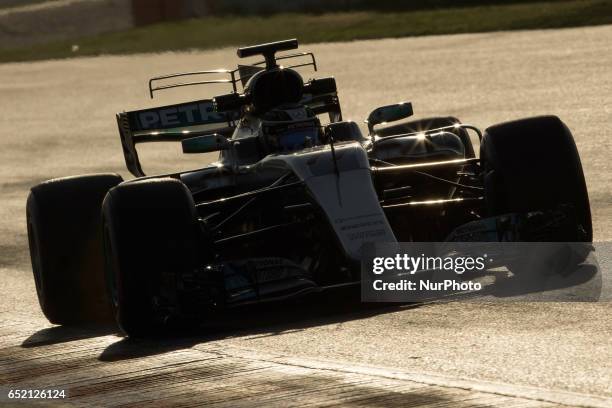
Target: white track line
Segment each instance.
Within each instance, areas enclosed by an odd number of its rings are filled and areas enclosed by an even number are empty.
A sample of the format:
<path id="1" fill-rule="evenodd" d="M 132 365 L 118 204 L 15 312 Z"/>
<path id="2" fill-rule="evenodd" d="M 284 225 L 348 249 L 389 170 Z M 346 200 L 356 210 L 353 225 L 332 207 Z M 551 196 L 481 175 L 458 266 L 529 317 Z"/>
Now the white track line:
<path id="1" fill-rule="evenodd" d="M 218 353 L 255 360 L 268 361 L 285 365 L 321 370 L 367 375 L 390 379 L 410 381 L 427 385 L 454 388 L 532 400 L 579 407 L 612 408 L 612 398 L 601 396 L 558 390 L 543 389 L 535 387 L 494 382 L 474 379 L 460 378 L 428 373 L 418 373 L 395 369 L 309 358 L 293 357 L 286 355 L 275 355 L 250 349 L 232 346 L 219 349 Z M 209 351 L 205 346 L 197 349 Z"/>

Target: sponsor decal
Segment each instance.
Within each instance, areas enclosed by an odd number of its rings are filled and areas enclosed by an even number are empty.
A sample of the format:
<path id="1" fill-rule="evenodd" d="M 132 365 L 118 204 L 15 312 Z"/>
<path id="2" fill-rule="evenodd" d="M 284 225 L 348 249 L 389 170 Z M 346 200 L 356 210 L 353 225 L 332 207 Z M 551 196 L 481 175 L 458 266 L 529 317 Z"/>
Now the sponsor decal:
<path id="1" fill-rule="evenodd" d="M 226 112 L 215 112 L 212 101 L 207 100 L 197 102 L 166 106 L 145 110 L 128 112 L 131 131 L 138 131 L 164 129 L 193 126 L 205 124 L 227 122 L 230 115 Z"/>

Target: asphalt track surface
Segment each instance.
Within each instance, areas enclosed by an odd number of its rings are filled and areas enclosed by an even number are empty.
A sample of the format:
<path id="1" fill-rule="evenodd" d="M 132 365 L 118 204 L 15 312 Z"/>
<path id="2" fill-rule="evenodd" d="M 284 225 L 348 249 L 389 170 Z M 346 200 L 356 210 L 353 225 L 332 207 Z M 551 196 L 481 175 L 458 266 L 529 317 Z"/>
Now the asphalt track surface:
<path id="1" fill-rule="evenodd" d="M 117 337 L 113 327 L 79 328 L 51 327 L 39 311 L 26 247 L 25 202 L 29 187 L 47 178 L 112 170 L 126 175 L 113 115 L 118 111 L 201 98 L 225 90 L 196 88 L 173 91 L 151 102 L 146 93 L 147 78 L 162 73 L 236 65 L 233 48 L 205 52 L 109 57 L 0 65 L 0 277 L 0 388 L 67 388 L 73 403 L 103 405 L 200 405 L 206 403 L 222 406 L 288 405 L 419 406 L 612 406 L 612 321 L 610 303 L 452 303 L 397 307 L 363 307 L 354 302 L 330 298 L 314 306 L 258 310 L 225 320 L 208 330 L 174 339 L 134 342 Z M 452 115 L 480 127 L 520 117 L 553 113 L 559 115 L 574 133 L 587 178 L 597 241 L 612 241 L 612 131 L 612 25 L 591 28 L 428 37 L 314 45 L 306 48 L 315 51 L 321 70 L 317 75 L 335 75 L 346 117 L 361 121 L 373 107 L 405 99 L 413 102 L 417 116 Z M 201 163 L 211 157 L 189 157 L 189 163 L 179 160 L 178 146 L 163 145 L 163 149 L 151 150 L 144 160 L 151 172 Z"/>

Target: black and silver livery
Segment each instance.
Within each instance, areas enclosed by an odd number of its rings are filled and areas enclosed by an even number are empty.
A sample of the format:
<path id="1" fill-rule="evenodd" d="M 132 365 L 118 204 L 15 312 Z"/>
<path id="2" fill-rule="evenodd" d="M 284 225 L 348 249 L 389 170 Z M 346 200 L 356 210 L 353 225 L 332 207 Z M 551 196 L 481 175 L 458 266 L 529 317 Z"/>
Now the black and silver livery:
<path id="1" fill-rule="evenodd" d="M 52 180 L 32 188 L 27 207 L 31 258 L 41 307 L 51 322 L 61 324 L 98 319 L 108 315 L 107 298 L 111 299 L 110 309 L 124 332 L 132 336 L 153 334 L 176 323 L 204 319 L 217 310 L 299 296 L 332 287 L 359 284 L 359 258 L 364 245 L 371 242 L 469 240 L 558 241 L 592 241 L 592 229 L 589 202 L 580 160 L 572 136 L 565 124 L 556 116 L 542 116 L 498 124 L 483 131 L 449 116 L 409 120 L 414 110 L 409 102 L 378 107 L 367 117 L 363 132 L 358 124 L 343 120 L 335 78 L 305 79 L 296 70 L 317 66 L 313 53 L 275 54 L 297 48 L 296 39 L 238 49 L 238 57 L 264 56 L 261 61 L 238 66 L 235 70 L 197 71 L 153 78 L 148 84 L 151 95 L 164 89 L 226 82 L 232 92 L 207 99 L 117 114 L 117 121 L 127 168 L 136 178 L 124 182 L 117 174 L 99 174 Z M 153 142 L 178 142 L 187 154 L 220 152 L 216 162 L 187 172 L 159 175 L 144 175 L 136 146 Z"/>

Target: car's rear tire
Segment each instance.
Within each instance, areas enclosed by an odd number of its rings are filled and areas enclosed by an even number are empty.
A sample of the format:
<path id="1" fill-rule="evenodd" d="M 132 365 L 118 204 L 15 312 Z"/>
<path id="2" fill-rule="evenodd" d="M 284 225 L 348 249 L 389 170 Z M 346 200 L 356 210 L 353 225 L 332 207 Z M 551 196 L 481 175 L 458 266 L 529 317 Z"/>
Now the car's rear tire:
<path id="1" fill-rule="evenodd" d="M 174 313 L 177 276 L 184 272 L 191 272 L 197 266 L 199 233 L 196 209 L 191 193 L 183 183 L 175 179 L 164 178 L 123 183 L 109 191 L 103 203 L 103 217 L 107 280 L 117 323 L 123 332 L 132 337 L 151 336 L 165 332 Z"/>
<path id="2" fill-rule="evenodd" d="M 589 201 L 583 170 L 573 136 L 565 124 L 557 116 L 542 116 L 498 124 L 487 129 L 481 144 L 481 158 L 484 169 L 485 199 L 489 215 L 493 216 L 508 213 L 534 211 L 552 209 L 564 204 L 570 205 L 576 220 L 576 233 L 568 236 L 551 237 L 547 240 L 576 241 L 592 241 L 593 234 Z"/>
<path id="3" fill-rule="evenodd" d="M 52 324 L 84 324 L 111 321 L 110 303 L 106 295 L 104 275 L 104 261 L 102 248 L 101 205 L 108 190 L 121 182 L 122 178 L 115 174 L 97 174 L 55 179 L 42 183 L 32 188 L 27 201 L 26 212 L 29 246 L 33 272 L 39 303 L 44 314 Z"/>

